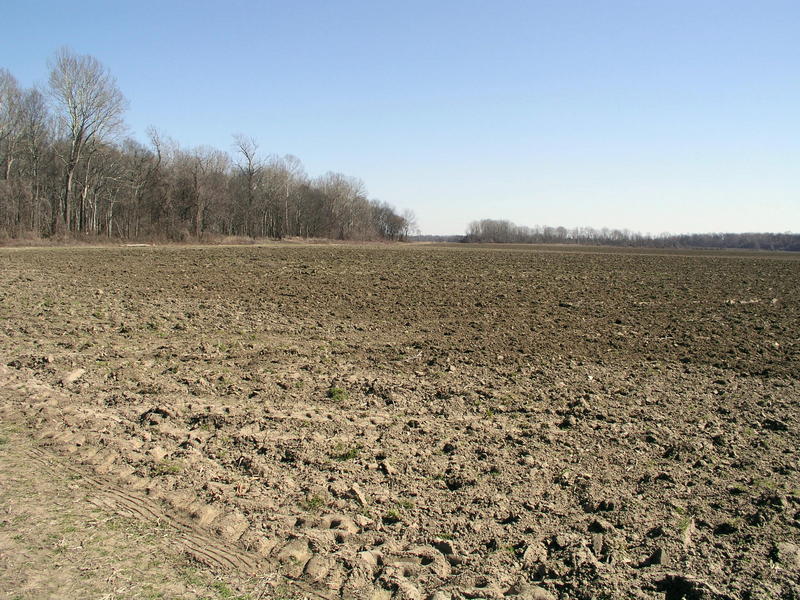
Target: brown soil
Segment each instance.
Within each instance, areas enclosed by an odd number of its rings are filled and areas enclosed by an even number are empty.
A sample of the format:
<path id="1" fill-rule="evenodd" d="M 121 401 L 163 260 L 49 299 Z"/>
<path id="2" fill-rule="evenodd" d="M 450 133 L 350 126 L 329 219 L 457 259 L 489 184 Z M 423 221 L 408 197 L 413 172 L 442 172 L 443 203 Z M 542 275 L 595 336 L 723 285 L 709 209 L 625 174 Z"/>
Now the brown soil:
<path id="1" fill-rule="evenodd" d="M 260 247 L 5 250 L 0 253 L 0 411 L 3 421 L 33 435 L 32 449 L 75 470 L 95 491 L 103 510 L 167 528 L 163 541 L 234 583 L 231 589 L 251 597 L 368 598 L 582 598 L 726 599 L 800 598 L 800 413 L 800 257 L 780 254 L 654 253 L 484 247 L 295 245 Z M 20 473 L 36 464 L 17 454 L 4 456 Z M 136 556 L 136 539 L 113 541 Z M 19 564 L 16 545 L 2 559 Z"/>
<path id="2" fill-rule="evenodd" d="M 239 590 L 251 590 L 255 594 L 269 584 L 254 578 L 223 571 L 215 572 L 192 560 L 180 534 L 163 511 L 154 519 L 144 519 L 113 500 L 113 484 L 99 480 L 63 458 L 45 451 L 24 432 L 4 421 L 0 426 L 0 598 L 15 600 L 83 598 L 101 598 L 106 600 L 174 598 L 204 600 L 223 598 L 251 598 L 255 596 Z M 136 494 L 125 493 L 128 500 L 136 498 Z"/>

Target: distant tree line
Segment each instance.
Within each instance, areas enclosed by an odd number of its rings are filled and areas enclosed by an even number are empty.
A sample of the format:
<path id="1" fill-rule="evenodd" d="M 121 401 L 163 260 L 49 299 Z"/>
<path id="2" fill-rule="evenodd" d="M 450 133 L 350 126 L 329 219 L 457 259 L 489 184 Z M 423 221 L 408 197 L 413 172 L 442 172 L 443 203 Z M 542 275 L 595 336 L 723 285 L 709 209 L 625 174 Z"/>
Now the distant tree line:
<path id="1" fill-rule="evenodd" d="M 725 233 L 645 235 L 625 229 L 618 229 L 582 227 L 573 228 L 542 226 L 529 227 L 517 225 L 507 220 L 484 219 L 470 223 L 462 242 L 509 243 L 547 243 L 672 248 L 697 248 L 752 249 L 794 251 L 800 251 L 800 235 L 788 233 Z"/>
<path id="2" fill-rule="evenodd" d="M 0 238 L 90 236 L 106 236 L 115 238 L 180 240 L 203 239 L 210 235 L 281 238 L 291 236 L 343 239 L 403 240 L 417 230 L 413 212 L 400 213 L 388 204 L 369 198 L 361 180 L 331 171 L 319 177 L 309 177 L 297 157 L 260 154 L 257 142 L 243 135 L 234 136 L 233 154 L 209 147 L 187 149 L 150 128 L 146 144 L 123 136 L 123 115 L 128 104 L 109 71 L 93 57 L 61 49 L 51 62 L 47 88 L 22 89 L 10 71 L 0 68 Z"/>
<path id="3" fill-rule="evenodd" d="M 416 242 L 441 243 L 460 243 L 465 241 L 465 235 L 448 235 L 426 234 L 420 234 L 409 237 L 410 240 Z"/>

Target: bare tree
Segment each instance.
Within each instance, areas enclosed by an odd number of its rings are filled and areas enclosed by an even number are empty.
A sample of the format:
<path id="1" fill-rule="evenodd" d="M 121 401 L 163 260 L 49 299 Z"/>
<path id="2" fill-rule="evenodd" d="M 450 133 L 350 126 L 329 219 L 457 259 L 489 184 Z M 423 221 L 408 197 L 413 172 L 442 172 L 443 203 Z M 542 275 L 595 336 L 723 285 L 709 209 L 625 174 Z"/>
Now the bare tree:
<path id="1" fill-rule="evenodd" d="M 402 214 L 403 227 L 401 239 L 406 239 L 410 236 L 418 235 L 420 231 L 417 220 L 416 215 L 412 209 L 405 209 Z"/>
<path id="2" fill-rule="evenodd" d="M 243 179 L 245 190 L 245 204 L 243 208 L 243 234 L 252 237 L 253 233 L 251 223 L 251 213 L 252 213 L 258 178 L 262 168 L 260 161 L 256 159 L 256 154 L 258 149 L 258 145 L 253 138 L 247 137 L 242 134 L 236 134 L 234 137 L 234 146 L 242 158 L 236 165 Z"/>
<path id="3" fill-rule="evenodd" d="M 211 229 L 220 216 L 220 207 L 226 204 L 226 191 L 230 160 L 228 154 L 207 146 L 201 146 L 187 152 L 179 151 L 175 156 L 176 180 L 172 188 L 173 202 L 181 219 L 189 227 L 185 233 L 199 240 L 207 230 Z"/>
<path id="4" fill-rule="evenodd" d="M 291 155 L 277 156 L 273 155 L 269 159 L 265 169 L 265 193 L 268 218 L 264 221 L 270 225 L 268 235 L 280 238 L 293 234 L 301 228 L 296 221 L 301 209 L 299 199 L 300 186 L 306 177 L 305 171 L 301 161 L 295 156 Z M 294 221 L 289 213 L 294 211 Z"/>
<path id="5" fill-rule="evenodd" d="M 51 93 L 59 111 L 59 118 L 67 136 L 67 149 L 61 157 L 64 164 L 64 182 L 60 210 L 55 210 L 53 216 L 53 230 L 63 223 L 66 232 L 70 231 L 73 206 L 73 181 L 75 170 L 87 145 L 97 138 L 102 138 L 120 129 L 122 125 L 122 114 L 128 105 L 110 72 L 96 59 L 89 55 L 77 55 L 67 48 L 63 48 L 57 52 L 51 67 L 49 82 Z"/>
<path id="6" fill-rule="evenodd" d="M 41 184 L 39 174 L 42 157 L 46 150 L 49 139 L 52 132 L 52 121 L 50 117 L 44 95 L 37 89 L 32 89 L 23 95 L 20 112 L 22 132 L 30 175 L 30 193 L 33 205 L 37 207 L 40 196 Z"/>
<path id="7" fill-rule="evenodd" d="M 2 151 L 3 168 L 2 172 L 3 178 L 8 181 L 15 156 L 15 149 L 21 133 L 20 110 L 22 95 L 16 79 L 13 75 L 5 69 L 0 69 L 0 151 Z"/>

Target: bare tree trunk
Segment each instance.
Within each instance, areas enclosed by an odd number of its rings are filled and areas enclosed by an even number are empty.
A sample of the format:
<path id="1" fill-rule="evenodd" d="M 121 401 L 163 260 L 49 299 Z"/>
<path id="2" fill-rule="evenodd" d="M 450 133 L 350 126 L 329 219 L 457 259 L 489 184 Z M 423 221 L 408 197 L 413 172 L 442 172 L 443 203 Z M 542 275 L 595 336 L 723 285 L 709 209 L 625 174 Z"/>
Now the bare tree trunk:
<path id="1" fill-rule="evenodd" d="M 112 237 L 113 215 L 113 198 L 109 204 L 109 208 L 107 220 L 107 237 Z"/>
<path id="2" fill-rule="evenodd" d="M 31 209 L 30 228 L 33 230 L 37 229 L 36 224 L 38 210 L 39 206 L 39 189 L 38 164 L 38 160 L 34 157 L 32 164 L 32 177 L 30 190 L 31 196 Z"/>
<path id="3" fill-rule="evenodd" d="M 76 217 L 77 219 L 76 228 L 78 232 L 85 232 L 85 221 L 84 217 L 85 211 L 85 204 L 86 196 L 88 189 L 86 186 L 84 186 L 79 197 L 79 201 L 78 210 Z"/>
<path id="4" fill-rule="evenodd" d="M 282 236 L 280 237 L 285 237 L 288 233 L 289 225 L 288 210 L 290 189 L 290 185 L 287 174 L 287 179 L 285 191 L 284 202 L 284 211 L 282 229 Z"/>
<path id="5" fill-rule="evenodd" d="M 90 212 L 90 218 L 89 220 L 91 231 L 97 234 L 98 232 L 98 223 L 97 214 L 98 212 L 97 207 L 98 203 L 97 196 L 97 190 L 95 190 L 92 195 L 92 199 L 89 206 Z"/>
<path id="6" fill-rule="evenodd" d="M 80 196 L 78 217 L 77 230 L 86 233 L 86 222 L 85 215 L 86 199 L 88 194 L 91 166 L 91 154 L 90 152 L 86 162 L 86 170 Z"/>
<path id="7" fill-rule="evenodd" d="M 74 167 L 67 165 L 64 182 L 64 187 L 58 208 L 54 211 L 53 220 L 53 231 L 55 234 L 62 225 L 68 233 L 70 229 L 71 203 L 71 194 L 73 182 Z"/>

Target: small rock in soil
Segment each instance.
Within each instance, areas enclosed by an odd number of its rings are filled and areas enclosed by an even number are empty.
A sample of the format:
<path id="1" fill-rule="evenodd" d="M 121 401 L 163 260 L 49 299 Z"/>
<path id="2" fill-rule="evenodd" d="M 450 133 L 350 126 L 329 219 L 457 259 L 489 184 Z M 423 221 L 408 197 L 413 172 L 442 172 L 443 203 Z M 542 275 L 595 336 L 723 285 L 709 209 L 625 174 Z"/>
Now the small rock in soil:
<path id="1" fill-rule="evenodd" d="M 451 541 L 445 540 L 437 540 L 432 543 L 434 548 L 446 556 L 455 555 L 454 547 Z"/>
<path id="2" fill-rule="evenodd" d="M 593 533 L 606 533 L 614 530 L 614 526 L 611 523 L 604 519 L 598 518 L 593 521 L 589 526 L 588 530 Z"/>
<path id="3" fill-rule="evenodd" d="M 658 548 L 643 562 L 641 566 L 645 567 L 650 566 L 669 566 L 669 558 L 667 552 L 662 548 Z"/>
<path id="4" fill-rule="evenodd" d="M 781 542 L 776 545 L 773 554 L 775 561 L 783 567 L 787 569 L 796 571 L 800 569 L 800 546 L 787 542 Z"/>
<path id="5" fill-rule="evenodd" d="M 556 600 L 556 597 L 544 588 L 543 587 L 526 583 L 518 583 L 508 590 L 506 596 L 512 597 L 521 600 Z"/>
<path id="6" fill-rule="evenodd" d="M 307 540 L 299 538 L 292 540 L 281 549 L 277 556 L 279 561 L 284 564 L 287 570 L 287 575 L 293 578 L 298 578 L 303 572 L 306 565 L 312 557 L 312 553 L 309 548 Z"/>
<path id="7" fill-rule="evenodd" d="M 69 385 L 75 382 L 83 376 L 86 372 L 86 370 L 82 368 L 78 368 L 65 375 L 62 379 L 61 383 L 65 386 Z"/>

